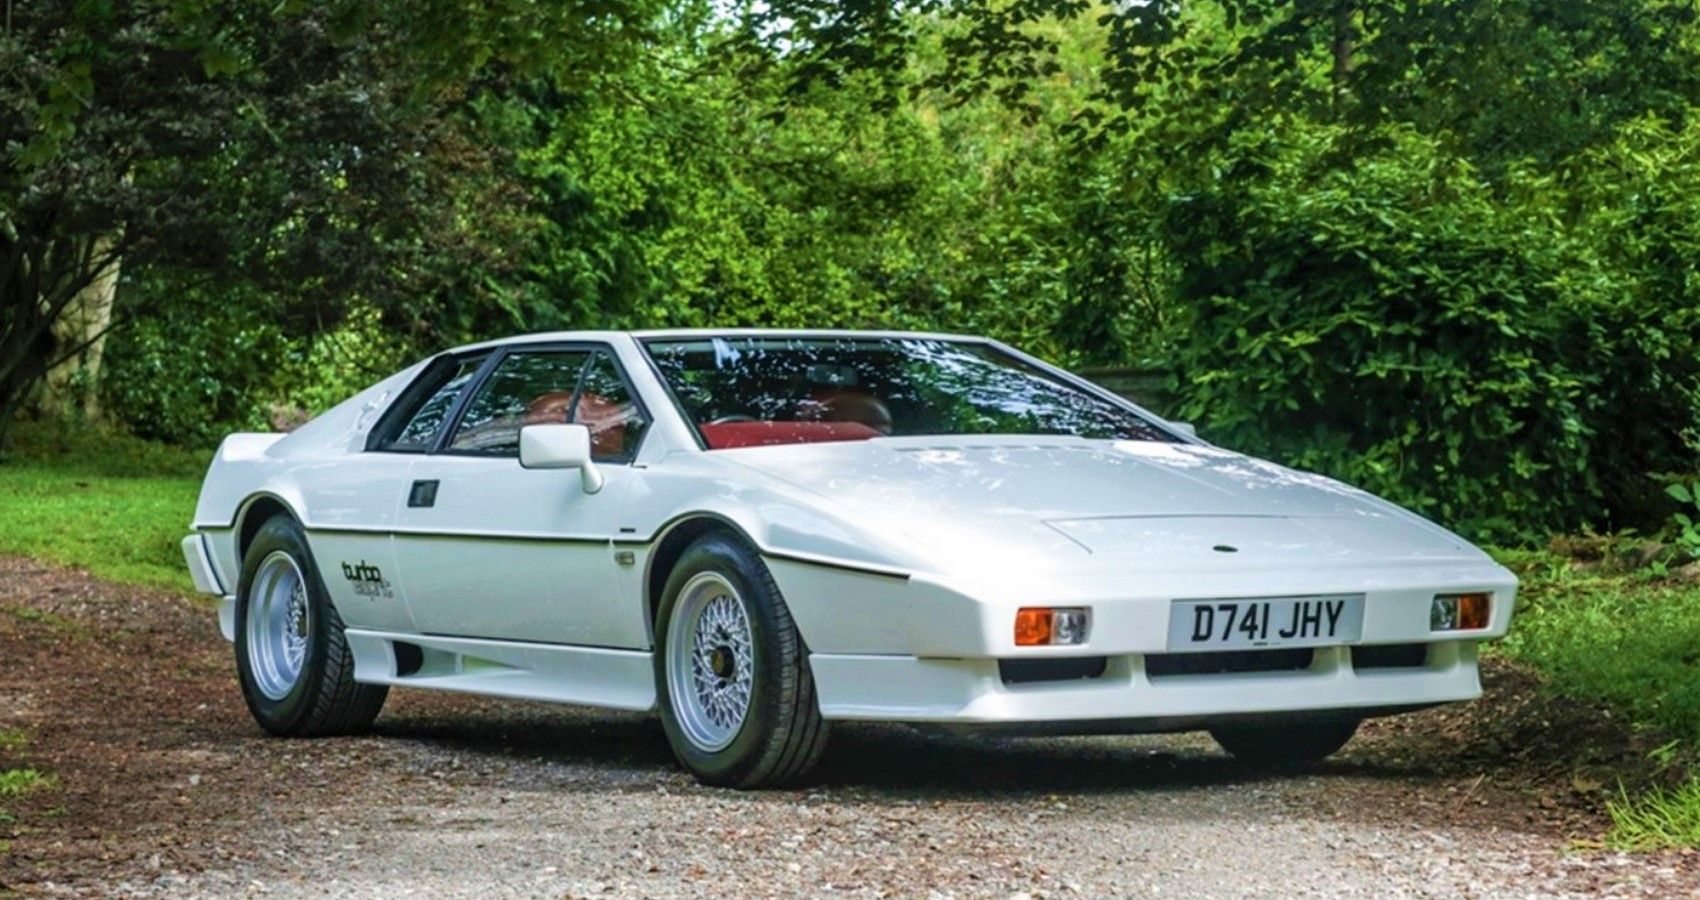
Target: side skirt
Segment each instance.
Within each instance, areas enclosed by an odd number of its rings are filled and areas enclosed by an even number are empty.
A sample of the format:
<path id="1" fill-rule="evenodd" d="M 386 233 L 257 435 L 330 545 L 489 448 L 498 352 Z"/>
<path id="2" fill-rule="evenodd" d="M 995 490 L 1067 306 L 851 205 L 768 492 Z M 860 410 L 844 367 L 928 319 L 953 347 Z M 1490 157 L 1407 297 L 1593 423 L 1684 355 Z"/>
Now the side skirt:
<path id="1" fill-rule="evenodd" d="M 635 711 L 652 711 L 657 703 L 651 652 L 349 629 L 345 633 L 354 657 L 356 682 L 433 689 Z"/>

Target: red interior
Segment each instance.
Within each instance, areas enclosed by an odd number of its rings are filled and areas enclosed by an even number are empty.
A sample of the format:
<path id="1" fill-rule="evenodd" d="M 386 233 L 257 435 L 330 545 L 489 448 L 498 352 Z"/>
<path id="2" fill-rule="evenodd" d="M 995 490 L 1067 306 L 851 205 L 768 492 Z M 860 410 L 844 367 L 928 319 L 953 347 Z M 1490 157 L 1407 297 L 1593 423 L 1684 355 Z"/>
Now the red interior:
<path id="1" fill-rule="evenodd" d="M 587 425 L 590 429 L 593 456 L 614 458 L 624 455 L 626 443 L 626 434 L 630 419 L 629 404 L 614 402 L 598 394 L 583 392 L 573 421 Z"/>
<path id="2" fill-rule="evenodd" d="M 590 429 L 593 457 L 619 457 L 624 451 L 629 417 L 627 404 L 617 403 L 595 393 L 585 392 L 580 395 L 577 410 L 571 421 L 586 425 Z M 540 395 L 531 401 L 524 415 L 524 424 L 563 424 L 569 421 L 568 413 L 572 398 L 572 392 L 560 391 Z"/>
<path id="3" fill-rule="evenodd" d="M 699 429 L 710 449 L 727 449 L 756 446 L 863 440 L 882 436 L 881 432 L 859 422 L 835 421 L 739 421 L 700 424 Z"/>

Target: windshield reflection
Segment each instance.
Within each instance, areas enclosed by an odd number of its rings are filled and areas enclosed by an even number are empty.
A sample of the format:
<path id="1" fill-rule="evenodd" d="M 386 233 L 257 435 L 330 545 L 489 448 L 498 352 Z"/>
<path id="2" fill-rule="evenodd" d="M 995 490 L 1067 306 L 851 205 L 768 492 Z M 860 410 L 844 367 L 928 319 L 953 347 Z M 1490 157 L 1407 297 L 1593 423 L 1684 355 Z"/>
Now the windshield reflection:
<path id="1" fill-rule="evenodd" d="M 692 425 L 710 449 L 761 445 L 860 440 L 889 436 L 936 435 L 1055 435 L 1148 442 L 1176 440 L 1153 423 L 1107 399 L 1070 385 L 986 343 L 925 338 L 822 337 L 710 337 L 650 340 L 644 345 Z"/>

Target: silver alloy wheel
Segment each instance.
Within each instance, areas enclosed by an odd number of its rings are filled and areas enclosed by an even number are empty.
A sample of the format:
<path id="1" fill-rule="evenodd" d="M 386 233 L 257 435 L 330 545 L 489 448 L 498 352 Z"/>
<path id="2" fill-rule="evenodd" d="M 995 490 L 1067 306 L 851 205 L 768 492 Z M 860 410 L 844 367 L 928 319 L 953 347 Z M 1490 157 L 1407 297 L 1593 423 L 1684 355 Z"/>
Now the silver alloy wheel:
<path id="1" fill-rule="evenodd" d="M 729 745 L 737 736 L 747 716 L 754 676 L 753 665 L 754 638 L 747 612 L 735 588 L 722 574 L 710 571 L 695 575 L 681 588 L 667 628 L 666 667 L 668 690 L 677 724 L 691 743 L 703 752 L 715 752 Z"/>
<path id="2" fill-rule="evenodd" d="M 255 573 L 248 596 L 245 634 L 250 671 L 257 687 L 267 698 L 276 701 L 285 698 L 293 689 L 303 669 L 312 627 L 312 611 L 302 570 L 290 553 L 280 550 L 266 556 Z"/>

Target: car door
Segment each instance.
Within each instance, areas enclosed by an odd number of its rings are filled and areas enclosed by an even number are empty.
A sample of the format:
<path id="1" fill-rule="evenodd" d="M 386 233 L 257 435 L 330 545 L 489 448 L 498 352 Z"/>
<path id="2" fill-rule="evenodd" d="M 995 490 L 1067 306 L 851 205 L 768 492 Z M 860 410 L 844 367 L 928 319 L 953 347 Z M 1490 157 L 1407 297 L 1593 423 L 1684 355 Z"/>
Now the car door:
<path id="1" fill-rule="evenodd" d="M 325 586 L 346 625 L 356 628 L 401 631 L 414 630 L 411 614 L 397 583 L 392 533 L 412 461 L 434 444 L 447 424 L 448 414 L 488 354 L 459 357 L 445 356 L 431 361 L 375 422 L 361 451 L 339 457 L 330 465 L 311 461 L 312 472 L 297 472 L 306 508 L 310 511 L 306 534 Z"/>
<path id="2" fill-rule="evenodd" d="M 631 462 L 650 422 L 609 349 L 600 345 L 521 346 L 504 351 L 480 378 L 436 450 L 414 461 L 396 527 L 395 550 L 409 606 L 420 632 L 453 636 L 607 647 L 643 647 L 645 639 L 641 604 L 624 597 L 612 540 L 618 532 L 621 503 L 635 476 Z M 599 492 L 585 494 L 577 471 L 524 469 L 518 462 L 519 430 L 527 424 L 582 423 L 591 428 L 593 458 L 605 476 Z"/>

